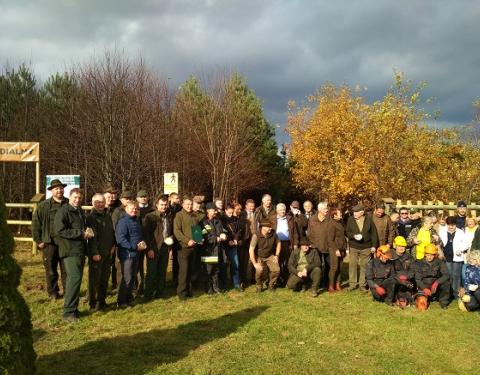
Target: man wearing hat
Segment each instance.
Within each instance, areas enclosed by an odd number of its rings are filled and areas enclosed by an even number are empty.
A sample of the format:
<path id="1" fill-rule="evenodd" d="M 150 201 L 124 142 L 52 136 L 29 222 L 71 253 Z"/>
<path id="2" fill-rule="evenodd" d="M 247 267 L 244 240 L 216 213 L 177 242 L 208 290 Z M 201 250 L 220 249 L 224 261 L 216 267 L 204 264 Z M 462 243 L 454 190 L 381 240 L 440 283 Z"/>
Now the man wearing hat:
<path id="1" fill-rule="evenodd" d="M 272 228 L 272 223 L 268 218 L 264 218 L 259 223 L 259 229 L 256 236 L 253 237 L 250 244 L 249 253 L 250 259 L 255 269 L 256 291 L 257 293 L 262 291 L 262 286 L 263 282 L 262 277 L 263 276 L 265 267 L 267 267 L 269 271 L 269 282 L 268 289 L 271 291 L 275 291 L 276 282 L 280 273 L 279 261 L 278 261 L 281 249 L 281 243 Z"/>
<path id="2" fill-rule="evenodd" d="M 392 258 L 392 251 L 388 245 L 381 245 L 376 251 L 376 256 L 367 263 L 366 270 L 366 279 L 372 295 L 373 299 L 380 302 L 384 302 L 388 305 L 392 305 L 395 292 L 396 283 L 394 266 L 391 260 Z"/>
<path id="3" fill-rule="evenodd" d="M 465 231 L 467 212 L 467 204 L 462 200 L 461 200 L 457 203 L 457 207 L 456 224 L 457 228 L 461 229 L 461 230 Z"/>
<path id="4" fill-rule="evenodd" d="M 366 286 L 365 272 L 366 266 L 372 255 L 378 245 L 378 238 L 375 226 L 370 215 L 366 216 L 364 213 L 364 206 L 358 203 L 353 209 L 353 215 L 348 218 L 346 229 L 346 234 L 349 241 L 349 286 L 348 290 L 354 290 L 359 283 L 361 291 L 367 291 Z M 358 265 L 361 270 L 357 281 Z"/>
<path id="5" fill-rule="evenodd" d="M 318 252 L 311 249 L 309 239 L 303 238 L 300 242 L 300 249 L 295 249 L 291 254 L 288 263 L 288 267 L 290 274 L 287 283 L 287 288 L 291 289 L 294 291 L 298 291 L 309 282 L 312 281 L 312 297 L 318 297 L 321 278 L 321 260 Z"/>
<path id="6" fill-rule="evenodd" d="M 300 240 L 306 237 L 306 230 L 308 226 L 308 220 L 305 215 L 303 215 L 300 209 L 300 203 L 295 200 L 291 202 L 290 207 L 290 213 L 294 220 Z"/>
<path id="7" fill-rule="evenodd" d="M 55 299 L 60 298 L 58 282 L 58 272 L 57 268 L 60 267 L 61 279 L 64 292 L 65 290 L 66 275 L 63 265 L 60 260 L 58 245 L 55 239 L 54 232 L 54 220 L 56 213 L 60 207 L 68 203 L 68 199 L 64 198 L 64 189 L 67 185 L 62 183 L 59 179 L 54 179 L 47 189 L 52 192 L 52 197 L 41 202 L 38 206 L 32 217 L 32 224 L 33 240 L 37 243 L 37 247 L 43 251 L 43 261 L 46 277 L 47 290 L 48 294 L 51 299 Z"/>

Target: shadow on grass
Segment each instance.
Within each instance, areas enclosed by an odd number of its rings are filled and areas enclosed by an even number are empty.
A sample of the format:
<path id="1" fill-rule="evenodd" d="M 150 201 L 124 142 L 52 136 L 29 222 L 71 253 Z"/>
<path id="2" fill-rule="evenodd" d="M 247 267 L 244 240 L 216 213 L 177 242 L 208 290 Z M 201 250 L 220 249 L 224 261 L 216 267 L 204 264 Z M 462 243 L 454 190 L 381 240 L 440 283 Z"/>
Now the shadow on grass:
<path id="1" fill-rule="evenodd" d="M 38 373 L 106 374 L 110 373 L 133 374 L 140 374 L 164 364 L 175 363 L 203 344 L 223 338 L 233 333 L 264 312 L 269 306 L 261 306 L 253 308 L 248 308 L 230 314 L 226 314 L 214 319 L 198 320 L 169 329 L 158 329 L 127 336 L 107 338 L 89 342 L 77 348 L 40 357 L 37 362 Z"/>

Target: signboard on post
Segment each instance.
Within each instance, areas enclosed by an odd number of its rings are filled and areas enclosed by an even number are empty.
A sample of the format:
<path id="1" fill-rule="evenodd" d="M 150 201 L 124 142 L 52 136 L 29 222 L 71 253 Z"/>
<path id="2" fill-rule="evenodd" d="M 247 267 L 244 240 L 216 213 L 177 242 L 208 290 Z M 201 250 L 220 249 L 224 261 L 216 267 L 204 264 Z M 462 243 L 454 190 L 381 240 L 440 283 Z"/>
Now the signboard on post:
<path id="1" fill-rule="evenodd" d="M 52 180 L 57 179 L 61 181 L 62 183 L 67 184 L 67 185 L 64 190 L 64 196 L 67 197 L 69 196 L 70 192 L 73 188 L 80 188 L 80 175 L 47 175 L 46 178 L 46 199 L 49 199 L 52 195 L 51 191 L 47 189 L 50 185 Z"/>
<path id="2" fill-rule="evenodd" d="M 0 161 L 27 162 L 39 162 L 39 142 L 0 142 Z"/>
<path id="3" fill-rule="evenodd" d="M 176 193 L 180 192 L 179 191 L 178 172 L 171 172 L 169 173 L 164 173 L 164 194 Z"/>

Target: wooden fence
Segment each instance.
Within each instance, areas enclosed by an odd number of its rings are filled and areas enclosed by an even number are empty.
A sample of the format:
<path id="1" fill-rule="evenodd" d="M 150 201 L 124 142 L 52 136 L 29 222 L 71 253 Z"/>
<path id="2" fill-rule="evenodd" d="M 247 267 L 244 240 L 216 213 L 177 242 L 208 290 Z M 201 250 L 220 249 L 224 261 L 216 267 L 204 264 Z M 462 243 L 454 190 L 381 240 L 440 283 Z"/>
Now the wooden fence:
<path id="1" fill-rule="evenodd" d="M 25 208 L 34 213 L 38 206 L 38 203 L 6 203 L 6 206 L 9 210 L 18 208 L 23 209 Z M 37 249 L 36 244 L 31 237 L 14 236 L 14 240 L 20 242 L 32 242 L 32 252 L 35 256 L 37 253 Z M 7 219 L 7 225 L 31 226 L 33 221 L 29 220 L 23 220 Z M 82 206 L 83 210 L 90 211 L 92 208 L 92 206 Z"/>
<path id="2" fill-rule="evenodd" d="M 382 198 L 388 208 L 385 210 L 389 213 L 393 211 L 394 209 L 398 211 L 402 207 L 409 209 L 413 208 L 418 210 L 423 215 L 432 210 L 436 211 L 440 214 L 445 213 L 443 214 L 451 216 L 455 215 L 457 208 L 457 203 L 452 201 L 445 203 L 442 201 L 416 201 L 408 200 L 404 201 L 400 200 L 395 200 L 391 198 Z M 467 208 L 473 217 L 477 217 L 477 211 L 480 212 L 480 206 L 473 202 L 467 205 Z"/>

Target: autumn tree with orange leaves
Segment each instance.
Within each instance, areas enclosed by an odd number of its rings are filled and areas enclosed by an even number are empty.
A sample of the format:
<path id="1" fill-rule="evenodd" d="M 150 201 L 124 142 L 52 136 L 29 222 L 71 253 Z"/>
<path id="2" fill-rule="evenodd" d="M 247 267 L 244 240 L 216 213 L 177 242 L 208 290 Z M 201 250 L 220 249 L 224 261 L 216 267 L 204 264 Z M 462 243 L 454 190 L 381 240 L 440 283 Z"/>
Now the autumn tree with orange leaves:
<path id="1" fill-rule="evenodd" d="M 478 159 L 480 153 L 478 148 L 471 147 L 459 141 L 454 131 L 433 129 L 424 125 L 429 115 L 418 107 L 423 83 L 415 88 L 408 82 L 404 82 L 401 74 L 396 74 L 395 83 L 381 100 L 368 104 L 364 98 L 347 86 L 325 85 L 314 95 L 308 98 L 307 104 L 299 107 L 290 102 L 287 131 L 292 141 L 288 151 L 292 167 L 293 183 L 306 192 L 316 194 L 318 198 L 348 205 L 361 201 L 372 202 L 382 197 L 392 197 L 396 199 L 441 200 L 463 199 L 469 182 L 465 167 L 473 168 L 473 161 Z"/>

